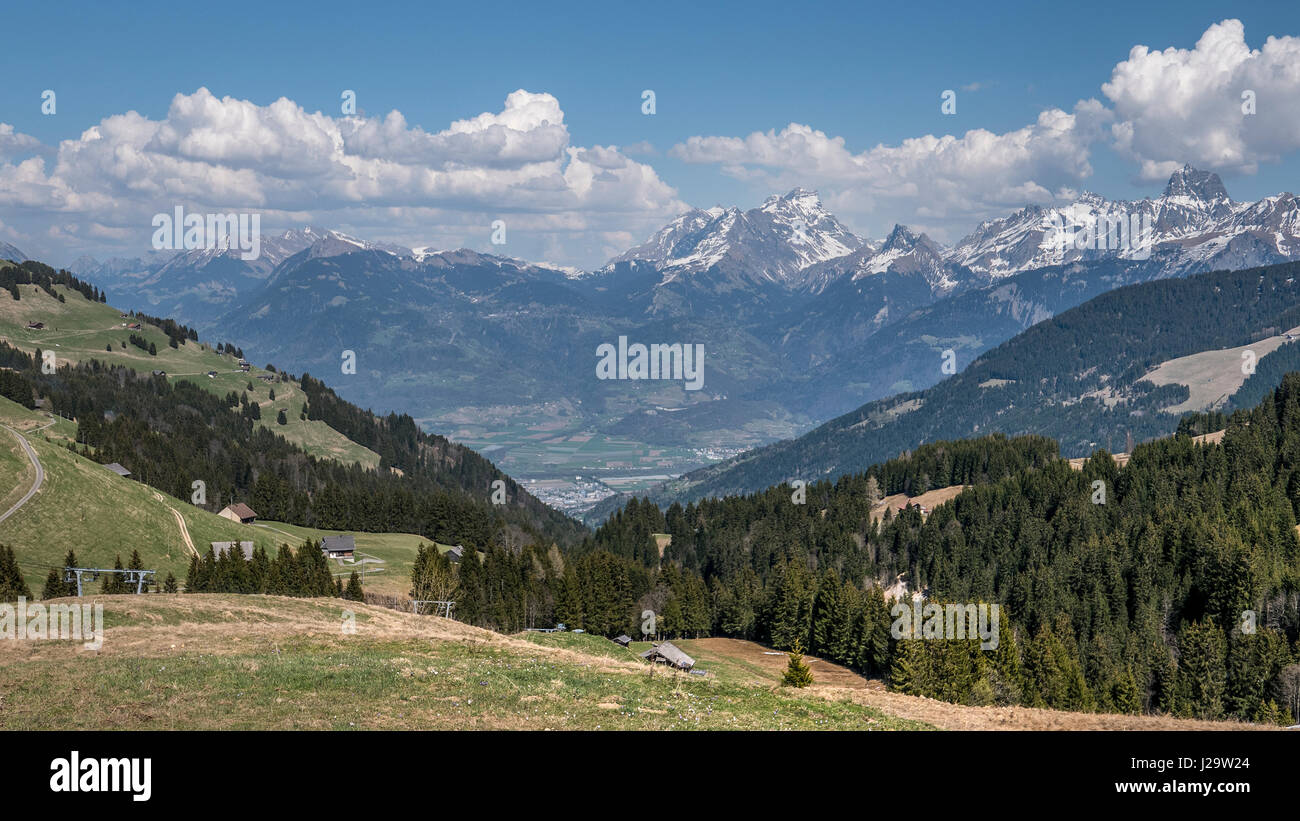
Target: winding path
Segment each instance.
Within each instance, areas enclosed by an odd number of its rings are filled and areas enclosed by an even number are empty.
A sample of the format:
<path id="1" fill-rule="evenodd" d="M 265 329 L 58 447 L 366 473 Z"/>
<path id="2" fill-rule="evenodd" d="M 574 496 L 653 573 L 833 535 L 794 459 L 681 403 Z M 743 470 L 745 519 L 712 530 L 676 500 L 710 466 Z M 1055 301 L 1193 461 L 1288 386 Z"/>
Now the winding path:
<path id="1" fill-rule="evenodd" d="M 155 499 L 161 503 L 171 512 L 177 523 L 184 542 L 191 553 L 195 556 L 200 555 L 195 547 L 182 514 L 174 508 L 167 504 L 164 496 L 160 493 L 154 491 L 153 495 Z"/>
<path id="2" fill-rule="evenodd" d="M 5 521 L 16 512 L 39 491 L 45 477 L 44 471 L 37 455 L 26 439 L 18 431 L 6 425 L 2 426 L 15 436 L 18 440 L 35 470 L 36 475 L 34 483 L 24 496 L 20 499 L 7 511 L 0 516 L 0 522 Z"/>

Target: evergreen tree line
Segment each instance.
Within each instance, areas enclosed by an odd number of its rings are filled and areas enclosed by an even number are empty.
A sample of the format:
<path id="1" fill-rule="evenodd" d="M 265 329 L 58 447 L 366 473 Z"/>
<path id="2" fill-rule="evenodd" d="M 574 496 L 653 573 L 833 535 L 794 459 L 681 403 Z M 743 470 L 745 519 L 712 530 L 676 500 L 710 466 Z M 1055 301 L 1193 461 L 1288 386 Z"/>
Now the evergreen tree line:
<path id="1" fill-rule="evenodd" d="M 210 547 L 202 557 L 192 556 L 186 578 L 185 593 L 212 593 L 265 594 L 298 597 L 332 596 L 362 602 L 364 595 L 359 575 L 353 570 L 345 586 L 341 577 L 334 577 L 319 541 L 306 540 L 295 550 L 286 544 L 281 545 L 276 556 L 272 559 L 261 546 L 255 547 L 250 558 L 245 556 L 237 543 L 219 555 Z"/>
<path id="2" fill-rule="evenodd" d="M 142 336 L 132 333 L 128 338 L 130 344 L 152 355 L 156 355 L 156 348 L 154 344 Z"/>
<path id="3" fill-rule="evenodd" d="M 127 316 L 139 322 L 155 326 L 169 338 L 170 347 L 176 348 L 190 341 L 198 342 L 198 334 L 196 330 L 169 318 L 158 317 L 132 310 Z"/>
<path id="4" fill-rule="evenodd" d="M 666 564 L 662 570 L 651 570 L 638 563 L 602 550 L 579 555 L 565 555 L 556 547 L 535 543 L 516 551 L 491 544 L 483 552 L 466 549 L 460 563 L 453 564 L 432 545 L 421 546 L 412 570 L 410 598 L 421 601 L 455 601 L 454 617 L 459 621 L 505 632 L 564 623 L 569 628 L 612 637 L 621 633 L 661 638 L 696 637 L 709 634 L 711 626 L 710 594 L 700 577 L 680 572 L 676 565 Z M 648 610 L 656 615 L 650 622 L 641 615 Z"/>
<path id="5" fill-rule="evenodd" d="M 31 259 L 20 263 L 0 265 L 0 288 L 8 290 L 13 300 L 19 300 L 21 295 L 17 286 L 25 284 L 36 285 L 52 297 L 61 301 L 66 301 L 61 294 L 54 290 L 55 285 L 63 286 L 81 293 L 88 300 L 102 303 L 106 301 L 105 294 L 92 284 L 83 281 L 63 269 L 56 270 L 48 265 Z"/>
<path id="6" fill-rule="evenodd" d="M 472 450 L 438 435 L 424 432 L 410 415 L 392 413 L 382 417 L 344 401 L 331 388 L 305 372 L 299 381 L 308 400 L 304 408 L 308 419 L 322 421 L 348 438 L 379 454 L 381 471 L 394 468 L 408 474 L 426 472 L 433 466 L 453 485 L 487 495 L 494 481 L 504 482 L 505 504 L 522 508 L 533 518 L 547 522 L 552 529 L 550 536 L 564 543 L 577 541 L 582 530 L 532 496 L 488 460 Z"/>
<path id="7" fill-rule="evenodd" d="M 0 395 L 29 409 L 35 409 L 33 385 L 19 373 L 9 370 L 0 370 Z"/>

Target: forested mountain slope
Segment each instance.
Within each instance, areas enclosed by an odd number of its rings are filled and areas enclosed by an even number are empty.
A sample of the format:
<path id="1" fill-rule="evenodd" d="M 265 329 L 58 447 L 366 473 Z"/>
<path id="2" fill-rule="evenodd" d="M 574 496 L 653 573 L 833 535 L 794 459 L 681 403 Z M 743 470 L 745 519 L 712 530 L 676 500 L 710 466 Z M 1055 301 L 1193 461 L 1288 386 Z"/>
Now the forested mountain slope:
<path id="1" fill-rule="evenodd" d="M 659 611 L 671 614 L 670 631 L 752 638 L 784 649 L 799 642 L 813 653 L 888 679 L 894 689 L 962 703 L 1044 705 L 1057 708 L 1290 722 L 1300 706 L 1300 551 L 1295 527 L 1300 501 L 1300 374 L 1291 374 L 1255 408 L 1232 413 L 1221 443 L 1200 444 L 1188 434 L 1223 422 L 1222 418 L 1187 418 L 1176 436 L 1137 446 L 1123 469 L 1101 451 L 1075 471 L 1044 440 L 991 438 L 930 444 L 872 471 L 808 485 L 804 504 L 790 486 L 663 509 L 634 501 L 596 532 L 591 547 L 635 565 L 658 565 L 651 534 L 662 530 L 673 537 L 663 557 Z M 978 640 L 901 640 L 890 632 L 895 617 L 882 591 L 898 579 L 933 603 L 998 603 L 1001 609 L 998 648 L 981 651 Z M 886 491 L 968 483 L 956 498 L 925 515 L 914 506 L 873 525 L 871 503 Z M 629 614 L 655 599 L 653 593 L 624 607 Z"/>
<path id="2" fill-rule="evenodd" d="M 0 342 L 4 395 L 29 408 L 41 399 L 57 416 L 76 421 L 79 449 L 99 461 L 125 464 L 140 480 L 181 499 L 191 498 L 194 481 L 204 482 L 206 499 L 201 505 L 215 511 L 233 501 L 246 501 L 265 518 L 330 529 L 417 533 L 442 542 L 484 545 L 493 540 L 508 543 L 537 539 L 568 544 L 581 537 L 581 526 L 536 500 L 485 459 L 469 449 L 420 430 L 409 415 L 376 416 L 341 400 L 323 383 L 305 374 L 300 381 L 271 369 L 254 386 L 252 373 L 231 374 L 235 358 L 225 354 L 223 372 L 210 379 L 205 373 L 154 373 L 158 351 L 180 363 L 182 355 L 219 363 L 224 360 L 198 341 L 190 330 L 164 320 L 133 315 L 122 321 L 117 313 L 98 302 L 103 296 L 92 287 L 34 261 L 4 268 L 4 276 L 19 295 L 10 308 L 0 310 L 0 332 L 15 344 Z M 317 456 L 278 432 L 288 428 L 289 412 L 297 423 L 314 423 L 363 456 L 355 461 Z M 216 388 L 217 377 L 239 381 L 239 391 Z M 490 496 L 495 482 L 502 481 L 503 503 L 494 505 Z M 53 373 L 45 365 L 41 344 L 55 356 Z M 103 355 L 84 351 L 87 338 L 93 338 Z M 285 391 L 301 391 L 297 401 L 285 406 Z M 262 420 L 264 405 L 284 421 Z M 378 455 L 377 464 L 366 464 L 365 453 Z M 36 299 L 37 289 L 57 299 Z M 42 323 L 46 327 L 33 331 L 26 323 Z M 264 403 L 257 400 L 263 391 L 271 397 Z M 63 330 L 61 323 L 82 324 Z"/>
<path id="3" fill-rule="evenodd" d="M 1138 442 L 1173 432 L 1180 416 L 1163 411 L 1188 399 L 1188 387 L 1175 384 L 1159 386 L 1143 379 L 1161 362 L 1204 351 L 1250 345 L 1300 326 L 1300 263 L 1288 264 L 1145 283 L 1117 289 L 1038 324 L 979 357 L 965 369 L 931 388 L 869 403 L 798 438 L 758 449 L 680 477 L 652 497 L 664 502 L 749 492 L 790 479 L 814 480 L 860 470 L 923 443 L 995 432 L 1044 435 L 1059 441 L 1064 456 L 1084 456 L 1099 447 L 1124 451 L 1130 438 Z M 1256 402 L 1285 369 L 1300 364 L 1297 346 L 1286 344 L 1256 360 L 1257 375 L 1239 386 L 1245 402 Z M 1230 371 L 1243 367 L 1240 357 L 1224 366 Z"/>

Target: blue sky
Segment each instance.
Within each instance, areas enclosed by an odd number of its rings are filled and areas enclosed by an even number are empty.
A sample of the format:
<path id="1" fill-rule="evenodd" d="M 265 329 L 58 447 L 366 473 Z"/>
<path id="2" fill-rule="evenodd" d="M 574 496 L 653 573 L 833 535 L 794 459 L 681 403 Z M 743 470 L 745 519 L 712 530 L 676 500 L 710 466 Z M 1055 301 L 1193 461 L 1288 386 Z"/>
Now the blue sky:
<path id="1" fill-rule="evenodd" d="M 341 89 L 356 90 L 360 115 L 377 118 L 399 110 L 408 126 L 435 134 L 454 122 L 501 110 L 507 95 L 519 88 L 556 98 L 571 146 L 618 146 L 676 194 L 648 195 L 648 208 L 618 225 L 597 219 L 598 205 L 561 209 L 576 216 L 547 243 L 522 241 L 519 257 L 575 249 L 564 262 L 589 263 L 630 235 L 640 238 L 676 204 L 752 206 L 790 181 L 822 190 L 835 181 L 793 163 L 777 172 L 741 174 L 726 161 L 688 161 L 672 148 L 695 136 L 739 138 L 797 123 L 839 139 L 851 155 L 925 135 L 962 135 L 974 128 L 1002 135 L 1033 123 L 1045 109 L 1071 111 L 1078 100 L 1093 98 L 1113 109 L 1101 88 L 1132 47 L 1192 49 L 1210 26 L 1229 17 L 1242 21 L 1247 46 L 1259 50 L 1267 36 L 1300 35 L 1300 3 L 1236 4 L 1189 2 L 1163 9 L 1136 3 L 1091 3 L 1073 10 L 1042 3 L 1002 3 L 996 12 L 973 4 L 753 3 L 568 3 L 558 10 L 540 4 L 230 3 L 216 4 L 135 3 L 129 16 L 109 4 L 87 4 L 72 13 L 33 3 L 6 10 L 5 82 L 0 85 L 0 122 L 46 146 L 45 174 L 54 172 L 55 147 L 109 116 L 135 111 L 152 121 L 166 120 L 173 97 L 206 88 L 217 98 L 230 97 L 264 107 L 284 96 L 308 112 L 338 116 Z M 925 204 L 872 196 L 867 204 L 845 188 L 837 198 L 851 227 L 879 237 L 896 220 L 953 232 L 982 216 L 980 207 L 927 216 Z M 101 219 L 98 236 L 76 224 L 84 215 L 53 209 L 68 231 L 53 237 L 26 211 L 0 197 L 0 231 L 50 254 L 59 243 L 82 250 L 136 241 Z M 1071 186 L 1127 198 L 1158 194 L 1163 184 L 1103 138 L 1087 152 L 1091 173 L 1067 180 Z M 1295 151 L 1264 139 L 1263 162 L 1230 162 L 1220 169 L 1234 198 L 1246 199 L 1300 186 Z M 430 241 L 456 242 L 456 203 L 441 198 L 429 216 L 447 229 Z M 476 199 L 461 210 L 510 211 L 510 193 L 497 192 L 498 204 Z M 353 209 L 319 215 L 372 230 Z M 957 89 L 957 115 L 939 112 L 943 89 Z M 57 114 L 41 115 L 41 91 L 57 90 Z M 641 114 L 641 90 L 656 91 L 655 115 Z M 540 222 L 521 226 L 521 236 L 552 230 Z M 579 241 L 584 225 L 602 240 Z M 390 238 L 409 240 L 410 225 Z M 648 143 L 653 153 L 627 148 Z"/>

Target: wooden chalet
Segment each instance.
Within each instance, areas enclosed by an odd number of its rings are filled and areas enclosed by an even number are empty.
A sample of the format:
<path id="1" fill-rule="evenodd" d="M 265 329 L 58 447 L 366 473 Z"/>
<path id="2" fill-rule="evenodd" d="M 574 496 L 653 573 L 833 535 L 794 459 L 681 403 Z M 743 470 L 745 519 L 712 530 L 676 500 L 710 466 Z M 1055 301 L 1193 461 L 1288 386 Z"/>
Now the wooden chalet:
<path id="1" fill-rule="evenodd" d="M 644 658 L 655 663 L 665 664 L 676 669 L 688 671 L 694 666 L 695 660 L 670 642 L 663 642 L 640 654 Z"/>
<path id="2" fill-rule="evenodd" d="M 251 524 L 255 522 L 257 515 L 250 507 L 243 503 L 238 502 L 227 506 L 221 510 L 218 515 L 224 518 L 244 524 Z"/>
<path id="3" fill-rule="evenodd" d="M 353 535 L 349 534 L 324 537 L 321 544 L 321 551 L 328 558 L 353 558 L 355 551 L 355 540 Z"/>

